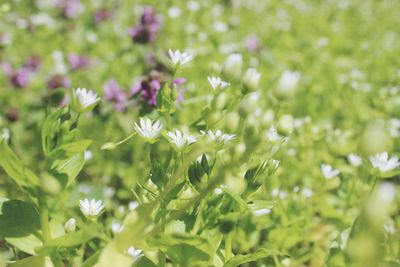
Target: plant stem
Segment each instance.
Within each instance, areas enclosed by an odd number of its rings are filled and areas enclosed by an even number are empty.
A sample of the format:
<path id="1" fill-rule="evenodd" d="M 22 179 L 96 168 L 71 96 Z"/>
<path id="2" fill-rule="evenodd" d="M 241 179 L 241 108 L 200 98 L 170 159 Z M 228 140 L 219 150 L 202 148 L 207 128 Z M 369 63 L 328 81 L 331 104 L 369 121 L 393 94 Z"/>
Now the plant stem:
<path id="1" fill-rule="evenodd" d="M 43 240 L 44 244 L 47 244 L 50 240 L 50 232 L 48 214 L 48 209 L 45 195 L 43 194 L 42 193 L 39 197 L 39 210 L 41 229 L 42 227 Z"/>
<path id="2" fill-rule="evenodd" d="M 227 262 L 232 256 L 232 232 L 228 234 L 227 235 L 225 241 L 225 262 Z"/>
<path id="3" fill-rule="evenodd" d="M 46 245 L 51 239 L 49 223 L 49 213 L 45 195 L 42 191 L 38 199 L 39 205 L 39 210 L 40 222 L 42 230 L 43 238 L 43 244 Z M 51 251 L 49 256 L 50 256 L 52 262 L 55 267 L 63 267 L 64 265 L 62 261 L 57 252 L 58 251 L 52 250 L 54 251 Z"/>

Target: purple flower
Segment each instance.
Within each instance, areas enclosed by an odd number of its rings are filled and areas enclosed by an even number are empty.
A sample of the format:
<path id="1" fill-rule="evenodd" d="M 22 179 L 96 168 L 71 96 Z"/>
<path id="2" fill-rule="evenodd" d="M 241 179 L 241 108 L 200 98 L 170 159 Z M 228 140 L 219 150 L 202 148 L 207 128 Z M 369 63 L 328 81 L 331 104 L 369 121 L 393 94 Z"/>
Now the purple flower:
<path id="1" fill-rule="evenodd" d="M 24 87 L 28 84 L 29 80 L 29 75 L 30 77 L 31 72 L 29 69 L 25 68 L 22 68 L 18 70 L 9 78 L 14 86 L 18 88 L 22 88 Z"/>
<path id="2" fill-rule="evenodd" d="M 260 46 L 260 41 L 257 35 L 253 34 L 249 36 L 248 36 L 245 41 L 245 45 L 246 49 L 250 52 L 255 52 L 259 51 L 261 47 Z"/>
<path id="3" fill-rule="evenodd" d="M 154 41 L 157 33 L 161 26 L 161 16 L 156 14 L 151 6 L 145 6 L 143 13 L 139 22 L 136 26 L 128 30 L 129 35 L 131 36 L 134 42 L 138 43 L 142 43 L 142 44 Z"/>
<path id="4" fill-rule="evenodd" d="M 89 59 L 85 56 L 83 55 L 79 55 L 75 53 L 70 53 L 68 56 L 68 61 L 70 65 L 72 70 L 83 69 L 88 68 L 90 65 Z"/>
<path id="5" fill-rule="evenodd" d="M 185 83 L 186 83 L 186 79 L 181 77 L 179 77 L 175 79 L 173 83 L 177 88 L 177 93 L 176 103 L 179 103 L 184 101 L 184 94 L 185 90 L 182 88 L 180 88 L 180 84 L 181 85 Z"/>
<path id="6" fill-rule="evenodd" d="M 67 88 L 71 86 L 71 80 L 66 76 L 58 74 L 51 76 L 47 81 L 47 87 L 48 89 L 53 90 L 59 88 Z"/>
<path id="7" fill-rule="evenodd" d="M 28 69 L 33 72 L 37 70 L 40 64 L 40 60 L 39 56 L 33 55 L 31 56 L 29 56 L 25 61 L 24 67 Z"/>
<path id="8" fill-rule="evenodd" d="M 54 0 L 55 6 L 56 6 L 62 10 L 64 17 L 69 18 L 75 18 L 82 10 L 82 5 L 80 0 Z"/>
<path id="9" fill-rule="evenodd" d="M 161 85 L 160 81 L 156 80 L 151 80 L 149 81 L 142 81 L 141 85 L 142 95 L 143 99 L 150 105 L 152 106 L 156 106 L 157 92 L 161 89 Z"/>
<path id="10" fill-rule="evenodd" d="M 123 90 L 120 87 L 118 83 L 114 80 L 109 80 L 103 87 L 104 93 L 105 91 L 105 96 L 106 100 L 113 103 L 116 110 L 121 112 L 125 109 L 125 105 L 127 100 L 127 97 Z"/>
<path id="11" fill-rule="evenodd" d="M 104 8 L 102 8 L 97 10 L 96 9 L 94 16 L 94 20 L 96 24 L 98 24 L 102 22 L 110 19 L 111 17 L 112 19 L 113 13 L 111 11 Z"/>

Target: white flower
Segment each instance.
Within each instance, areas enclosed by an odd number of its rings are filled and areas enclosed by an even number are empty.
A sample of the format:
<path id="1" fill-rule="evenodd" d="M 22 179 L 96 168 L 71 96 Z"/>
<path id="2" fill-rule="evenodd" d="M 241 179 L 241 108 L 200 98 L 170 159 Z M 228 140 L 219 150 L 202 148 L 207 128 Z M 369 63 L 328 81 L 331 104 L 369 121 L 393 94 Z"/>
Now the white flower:
<path id="1" fill-rule="evenodd" d="M 214 191 L 215 194 L 218 195 L 222 194 L 223 192 L 221 188 L 215 188 Z"/>
<path id="2" fill-rule="evenodd" d="M 134 126 L 136 128 L 135 129 L 139 135 L 146 139 L 151 143 L 155 142 L 161 131 L 163 127 L 163 124 L 159 121 L 157 120 L 156 122 L 152 123 L 152 121 L 148 118 L 144 119 L 140 117 L 140 127 L 136 122 Z"/>
<path id="3" fill-rule="evenodd" d="M 399 166 L 400 166 L 399 158 L 396 156 L 394 156 L 389 159 L 389 156 L 387 152 L 382 152 L 384 153 L 378 153 L 373 156 L 369 158 L 371 163 L 373 167 L 379 169 L 381 173 L 384 173 L 395 169 Z"/>
<path id="4" fill-rule="evenodd" d="M 223 89 L 231 85 L 230 84 L 230 83 L 223 81 L 218 77 L 212 76 L 207 78 L 210 84 L 214 90 L 218 88 Z"/>
<path id="5" fill-rule="evenodd" d="M 197 141 L 196 140 L 194 136 L 188 135 L 179 131 L 180 130 L 175 130 L 175 132 L 171 131 L 168 132 L 167 135 L 170 139 L 173 144 L 175 144 L 175 145 L 178 150 L 184 148 L 185 146 L 193 143 Z"/>
<path id="6" fill-rule="evenodd" d="M 98 215 L 103 211 L 104 207 L 101 200 L 91 199 L 92 200 L 86 199 L 82 200 L 80 200 L 80 209 L 82 213 L 83 213 L 85 217 L 94 217 Z"/>
<path id="7" fill-rule="evenodd" d="M 254 209 L 253 214 L 258 217 L 259 216 L 261 216 L 266 215 L 271 213 L 271 209 L 266 208 L 262 208 L 264 209 L 255 210 Z"/>
<path id="8" fill-rule="evenodd" d="M 144 255 L 143 254 L 141 249 L 135 249 L 135 247 L 134 246 L 130 246 L 128 249 L 127 253 L 135 260 L 137 260 L 140 256 Z"/>
<path id="9" fill-rule="evenodd" d="M 237 79 L 240 75 L 242 70 L 243 59 L 241 54 L 230 54 L 226 60 L 223 66 L 223 70 L 222 68 L 224 74 L 231 77 L 237 77 Z"/>
<path id="10" fill-rule="evenodd" d="M 191 61 L 194 57 L 194 56 L 186 52 L 183 52 L 183 53 L 178 50 L 174 51 L 170 49 L 169 48 L 168 53 L 170 58 L 172 62 L 176 67 L 181 66 Z"/>
<path id="11" fill-rule="evenodd" d="M 327 179 L 331 179 L 339 175 L 339 170 L 333 168 L 331 165 L 327 164 L 321 164 L 321 169 L 323 176 Z"/>
<path id="12" fill-rule="evenodd" d="M 130 203 L 129 201 L 128 209 L 129 207 L 129 211 L 134 211 L 139 205 L 140 204 L 136 201 L 131 201 Z"/>
<path id="13" fill-rule="evenodd" d="M 235 135 L 225 134 L 224 134 L 219 130 L 218 129 L 215 133 L 210 130 L 208 130 L 207 133 L 203 131 L 200 131 L 203 136 L 208 136 L 211 140 L 225 143 L 226 142 L 231 140 L 235 138 Z"/>
<path id="14" fill-rule="evenodd" d="M 271 142 L 275 143 L 282 140 L 283 138 L 283 137 L 279 135 L 275 127 L 273 126 L 271 126 L 267 133 L 267 137 Z"/>
<path id="15" fill-rule="evenodd" d="M 393 118 L 389 120 L 389 127 L 390 135 L 395 138 L 400 136 L 400 119 L 394 118 Z"/>
<path id="16" fill-rule="evenodd" d="M 295 71 L 291 71 L 285 70 L 280 77 L 280 78 L 278 82 L 278 88 L 282 94 L 290 94 L 296 87 L 301 77 L 301 75 L 299 72 Z"/>
<path id="17" fill-rule="evenodd" d="M 111 229 L 114 234 L 118 234 L 118 233 L 122 232 L 123 228 L 123 225 L 122 224 L 118 222 L 115 222 L 111 224 Z"/>
<path id="18" fill-rule="evenodd" d="M 356 154 L 354 153 L 350 153 L 347 158 L 348 158 L 348 160 L 351 164 L 352 165 L 356 167 L 361 166 L 362 162 L 362 158 Z"/>
<path id="19" fill-rule="evenodd" d="M 96 93 L 92 90 L 88 90 L 85 88 L 77 88 L 77 89 L 73 91 L 73 95 L 72 104 L 73 108 L 78 112 L 85 112 L 89 111 L 94 108 L 96 104 L 100 101 L 100 99 Z"/>
<path id="20" fill-rule="evenodd" d="M 311 188 L 304 188 L 302 191 L 302 195 L 308 198 L 312 196 L 313 194 L 313 192 Z"/>
<path id="21" fill-rule="evenodd" d="M 64 225 L 64 230 L 65 228 L 66 232 L 71 232 L 75 231 L 76 227 L 76 220 L 74 218 L 70 218 Z"/>
<path id="22" fill-rule="evenodd" d="M 93 152 L 90 150 L 85 150 L 84 153 L 84 157 L 85 161 L 88 161 L 92 159 L 93 157 Z"/>
<path id="23" fill-rule="evenodd" d="M 0 133 L 0 141 L 3 140 L 8 141 L 8 140 L 10 137 L 10 130 L 7 128 L 3 128 L 1 132 Z"/>

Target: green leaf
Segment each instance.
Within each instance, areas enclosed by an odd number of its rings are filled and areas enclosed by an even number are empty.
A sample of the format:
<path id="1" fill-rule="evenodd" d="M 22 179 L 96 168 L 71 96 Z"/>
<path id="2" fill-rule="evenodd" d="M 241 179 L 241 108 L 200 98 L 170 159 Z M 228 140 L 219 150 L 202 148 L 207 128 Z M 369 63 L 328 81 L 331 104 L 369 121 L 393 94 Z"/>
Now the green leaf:
<path id="1" fill-rule="evenodd" d="M 39 185 L 40 183 L 39 179 L 30 169 L 26 168 L 20 160 L 10 148 L 4 139 L 0 141 L 0 164 L 8 175 L 21 187 L 34 187 Z"/>
<path id="2" fill-rule="evenodd" d="M 54 266 L 51 261 L 50 258 L 41 256 L 31 256 L 33 257 L 28 257 L 18 261 L 7 266 L 12 267 L 54 267 Z"/>
<path id="3" fill-rule="evenodd" d="M 278 251 L 274 250 L 264 249 L 266 248 L 261 248 L 255 252 L 247 255 L 237 255 L 232 258 L 227 262 L 224 265 L 224 267 L 235 267 L 245 263 L 257 261 L 266 258 L 270 256 L 277 256 L 284 255 Z"/>
<path id="4" fill-rule="evenodd" d="M 5 238 L 6 241 L 20 250 L 28 254 L 32 255 L 36 255 L 35 250 L 36 247 L 41 247 L 43 244 L 41 240 L 37 236 L 33 234 L 29 234 L 29 235 L 22 237 L 15 237 Z"/>
<path id="5" fill-rule="evenodd" d="M 82 169 L 84 165 L 85 161 L 84 156 L 84 151 L 88 148 L 92 141 L 90 140 L 83 140 L 74 142 L 62 145 L 51 152 L 48 159 L 50 163 L 50 168 L 54 175 L 59 179 L 61 183 L 64 187 L 70 185 Z"/>
<path id="6" fill-rule="evenodd" d="M 133 259 L 132 258 L 127 252 L 128 247 L 124 250 L 125 249 L 119 249 L 116 243 L 116 241 L 112 241 L 103 249 L 100 255 L 99 259 L 97 263 L 94 267 L 108 267 L 112 266 L 125 267 L 131 267 L 133 263 Z"/>
<path id="7" fill-rule="evenodd" d="M 213 251 L 213 246 L 209 242 L 207 238 L 199 236 L 182 233 L 175 233 L 171 234 L 162 234 L 149 241 L 150 245 L 158 248 L 163 251 L 171 258 L 174 263 L 178 263 L 182 265 L 188 266 L 187 264 L 192 264 L 196 262 L 210 262 L 215 251 Z"/>
<path id="8" fill-rule="evenodd" d="M 50 114 L 46 119 L 42 127 L 41 137 L 42 141 L 42 148 L 45 155 L 47 156 L 54 147 L 55 145 L 55 140 L 57 132 L 59 132 L 61 128 L 61 123 L 62 123 L 61 119 L 62 115 L 65 111 L 64 109 L 58 109 L 58 110 Z"/>
<path id="9" fill-rule="evenodd" d="M 23 201 L 19 200 L 10 200 L 2 203 L 1 209 L 0 220 L 0 236 L 9 237 L 21 237 L 26 236 L 40 229 L 40 221 L 38 211 L 31 205 Z"/>
<path id="10" fill-rule="evenodd" d="M 90 232 L 82 230 L 74 232 L 72 232 L 57 238 L 53 239 L 44 246 L 36 249 L 35 252 L 41 255 L 47 255 L 53 248 L 58 247 L 71 247 L 79 245 L 85 243 L 90 240 L 97 236 L 97 234 L 95 233 Z"/>

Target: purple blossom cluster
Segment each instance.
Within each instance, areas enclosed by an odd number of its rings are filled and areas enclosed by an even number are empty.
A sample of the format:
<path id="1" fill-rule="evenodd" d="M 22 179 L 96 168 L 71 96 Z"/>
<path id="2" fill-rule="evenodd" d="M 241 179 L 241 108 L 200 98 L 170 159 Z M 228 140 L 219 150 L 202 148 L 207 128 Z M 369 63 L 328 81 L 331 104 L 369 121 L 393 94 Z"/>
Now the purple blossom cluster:
<path id="1" fill-rule="evenodd" d="M 140 20 L 136 26 L 128 30 L 128 32 L 134 42 L 143 44 L 147 43 L 152 42 L 156 39 L 157 32 L 158 32 L 161 26 L 161 16 L 155 13 L 154 9 L 150 6 L 145 6 Z"/>

